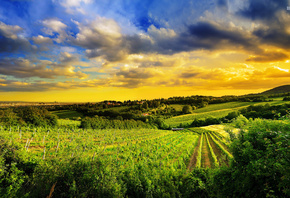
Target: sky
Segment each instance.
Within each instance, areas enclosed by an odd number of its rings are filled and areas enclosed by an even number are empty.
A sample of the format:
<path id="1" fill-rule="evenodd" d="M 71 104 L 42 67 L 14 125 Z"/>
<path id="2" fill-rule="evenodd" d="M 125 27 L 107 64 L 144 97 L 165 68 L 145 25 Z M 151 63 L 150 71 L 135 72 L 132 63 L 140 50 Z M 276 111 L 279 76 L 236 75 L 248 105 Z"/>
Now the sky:
<path id="1" fill-rule="evenodd" d="M 218 96 L 227 95 L 239 95 L 259 92 L 282 85 L 290 84 L 290 0 L 126 0 L 0 0 L 0 101 L 21 101 L 96 102 L 104 100 L 127 100 L 165 98 L 175 96 L 208 95 Z"/>

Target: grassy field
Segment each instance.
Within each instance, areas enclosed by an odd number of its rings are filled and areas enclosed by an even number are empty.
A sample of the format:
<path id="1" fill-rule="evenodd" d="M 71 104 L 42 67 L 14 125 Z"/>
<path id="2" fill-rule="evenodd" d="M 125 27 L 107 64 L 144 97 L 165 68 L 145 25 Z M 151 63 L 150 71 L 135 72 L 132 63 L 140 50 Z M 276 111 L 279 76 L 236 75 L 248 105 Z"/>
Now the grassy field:
<path id="1" fill-rule="evenodd" d="M 218 125 L 212 125 L 201 127 L 199 128 L 205 129 L 207 130 L 216 132 L 220 134 L 226 138 L 229 138 L 229 134 L 225 131 L 226 126 L 227 127 L 226 125 L 221 125 L 222 124 Z M 236 134 L 238 134 L 240 130 L 236 128 L 232 128 L 232 132 Z"/>
<path id="2" fill-rule="evenodd" d="M 263 105 L 267 104 L 274 105 L 281 105 L 286 103 L 290 103 L 289 101 L 283 101 L 283 98 L 273 98 L 273 101 L 267 102 L 232 102 L 217 104 L 211 104 L 206 107 L 195 110 L 194 110 L 192 114 L 189 114 L 177 116 L 165 120 L 165 123 L 172 127 L 176 127 L 180 125 L 181 124 L 187 124 L 191 123 L 194 119 L 205 119 L 211 117 L 217 118 L 221 118 L 225 116 L 229 113 L 233 111 L 237 111 L 248 106 L 253 105 Z"/>
<path id="3" fill-rule="evenodd" d="M 66 119 L 58 119 L 58 125 L 61 127 L 77 128 L 79 128 L 80 124 L 81 126 L 81 121 L 72 120 Z"/>
<path id="4" fill-rule="evenodd" d="M 97 110 L 95 111 L 108 111 L 112 110 L 113 111 L 117 111 L 117 112 L 126 110 L 130 108 L 129 106 L 117 106 L 115 107 L 110 107 L 105 109 Z"/>
<path id="5" fill-rule="evenodd" d="M 170 106 L 169 104 L 169 107 L 173 107 L 176 111 L 182 111 L 182 109 L 184 105 L 175 104 L 171 104 Z"/>
<path id="6" fill-rule="evenodd" d="M 194 119 L 205 119 L 211 117 L 217 118 L 221 118 L 227 115 L 234 110 L 228 109 L 220 109 L 222 110 L 217 110 L 208 112 L 200 113 L 196 113 L 184 115 L 177 116 L 170 118 L 166 120 L 165 119 L 165 123 L 172 127 L 176 127 L 182 123 L 183 124 L 187 124 L 191 123 Z"/>
<path id="7" fill-rule="evenodd" d="M 286 103 L 289 103 L 289 101 L 283 101 L 283 98 L 273 98 L 273 101 L 267 102 L 232 102 L 217 104 L 211 104 L 206 107 L 194 110 L 193 112 L 196 113 L 201 113 L 208 112 L 225 109 L 240 110 L 238 109 L 244 108 L 251 105 L 263 105 L 267 104 L 272 105 L 278 105 Z"/>
<path id="8" fill-rule="evenodd" d="M 74 120 L 78 118 L 82 118 L 83 116 L 82 114 L 76 111 L 64 110 L 60 110 L 58 111 L 52 111 L 51 113 L 58 116 L 59 119 L 70 119 Z"/>

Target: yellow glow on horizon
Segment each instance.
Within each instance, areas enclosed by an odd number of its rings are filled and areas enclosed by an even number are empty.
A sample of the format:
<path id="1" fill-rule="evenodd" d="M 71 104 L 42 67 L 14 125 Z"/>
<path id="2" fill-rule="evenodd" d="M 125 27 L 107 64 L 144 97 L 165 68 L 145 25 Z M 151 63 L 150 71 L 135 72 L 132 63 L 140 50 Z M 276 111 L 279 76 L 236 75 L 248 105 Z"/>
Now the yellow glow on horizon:
<path id="1" fill-rule="evenodd" d="M 133 100 L 150 99 L 167 98 L 177 96 L 182 96 L 201 95 L 212 96 L 235 95 L 242 95 L 250 93 L 259 93 L 268 89 L 246 90 L 247 89 L 235 90 L 231 89 L 227 90 L 191 90 L 187 87 L 166 87 L 160 88 L 144 87 L 142 88 L 131 89 L 119 88 L 113 88 L 96 90 L 96 89 L 75 90 L 61 91 L 39 92 L 26 93 L 20 92 L 6 93 L 2 93 L 1 101 L 15 101 L 38 102 L 98 102 L 106 100 L 118 100 L 116 101 Z"/>

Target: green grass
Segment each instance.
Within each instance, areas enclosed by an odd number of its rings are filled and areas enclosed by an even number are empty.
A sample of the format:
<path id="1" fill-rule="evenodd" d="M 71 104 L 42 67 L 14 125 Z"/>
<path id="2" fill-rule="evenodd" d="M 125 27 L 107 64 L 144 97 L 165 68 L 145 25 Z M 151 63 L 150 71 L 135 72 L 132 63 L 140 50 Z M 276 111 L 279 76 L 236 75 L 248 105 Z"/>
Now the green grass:
<path id="1" fill-rule="evenodd" d="M 83 116 L 84 115 L 76 111 L 64 110 L 60 110 L 58 111 L 52 111 L 51 113 L 58 116 L 59 119 L 70 119 L 74 120 L 80 117 L 81 119 Z"/>
<path id="2" fill-rule="evenodd" d="M 81 121 L 70 120 L 66 119 L 58 119 L 58 125 L 63 127 L 64 125 L 64 127 L 77 128 L 80 126 L 81 122 Z"/>
<path id="3" fill-rule="evenodd" d="M 208 112 L 225 109 L 240 110 L 238 109 L 244 108 L 251 105 L 263 105 L 267 104 L 272 105 L 279 105 L 287 103 L 289 103 L 289 101 L 283 101 L 283 98 L 281 97 L 279 98 L 270 98 L 274 100 L 273 101 L 267 102 L 232 102 L 217 104 L 213 104 L 209 105 L 206 107 L 198 109 L 193 111 L 195 113 L 201 113 Z"/>
<path id="4" fill-rule="evenodd" d="M 278 98 L 273 98 L 273 101 L 267 102 L 232 102 L 217 104 L 213 104 L 209 105 L 206 107 L 195 110 L 194 110 L 192 114 L 182 115 L 173 117 L 166 120 L 165 119 L 166 124 L 170 125 L 172 127 L 176 127 L 180 125 L 181 124 L 186 124 L 190 123 L 195 119 L 205 119 L 210 117 L 219 118 L 225 117 L 229 113 L 233 111 L 237 111 L 243 108 L 245 108 L 251 105 L 263 105 L 267 104 L 272 105 L 281 105 L 286 103 L 290 103 L 289 101 L 283 101 L 282 97 Z M 170 106 L 178 108 L 182 108 L 184 106 L 182 105 L 170 105 Z"/>
<path id="5" fill-rule="evenodd" d="M 229 113 L 233 111 L 234 110 L 228 109 L 224 109 L 226 110 L 218 110 L 209 112 L 201 113 L 197 113 L 184 115 L 178 116 L 173 117 L 166 120 L 165 119 L 165 123 L 171 126 L 171 127 L 175 127 L 182 123 L 182 124 L 186 124 L 190 123 L 195 119 L 205 119 L 210 117 L 219 118 L 225 117 Z"/>
<path id="6" fill-rule="evenodd" d="M 182 109 L 184 105 L 177 104 L 173 104 L 168 106 L 171 107 L 175 108 L 176 111 L 182 111 Z"/>
<path id="7" fill-rule="evenodd" d="M 98 111 L 113 111 L 120 112 L 128 109 L 132 107 L 129 106 L 118 106 L 114 107 L 110 107 L 105 109 L 95 110 Z"/>

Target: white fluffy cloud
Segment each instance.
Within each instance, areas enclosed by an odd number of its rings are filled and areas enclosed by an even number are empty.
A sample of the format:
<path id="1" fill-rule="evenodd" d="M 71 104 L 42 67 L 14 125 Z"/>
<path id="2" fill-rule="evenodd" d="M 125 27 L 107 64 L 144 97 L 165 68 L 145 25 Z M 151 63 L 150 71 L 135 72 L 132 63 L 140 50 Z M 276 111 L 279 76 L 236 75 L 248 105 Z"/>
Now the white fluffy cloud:
<path id="1" fill-rule="evenodd" d="M 22 31 L 23 29 L 20 27 L 16 25 L 17 26 L 8 25 L 0 21 L 0 34 L 1 34 L 5 37 L 7 38 L 14 39 L 14 40 L 18 38 L 18 33 Z"/>
<path id="2" fill-rule="evenodd" d="M 53 39 L 58 43 L 60 43 L 64 41 L 67 37 L 67 35 L 66 31 L 67 25 L 61 22 L 60 20 L 56 19 L 48 19 L 43 21 L 42 22 L 42 23 L 46 28 L 43 29 L 43 32 L 48 35 L 54 35 L 52 34 L 57 33 L 59 34 L 57 38 Z"/>

